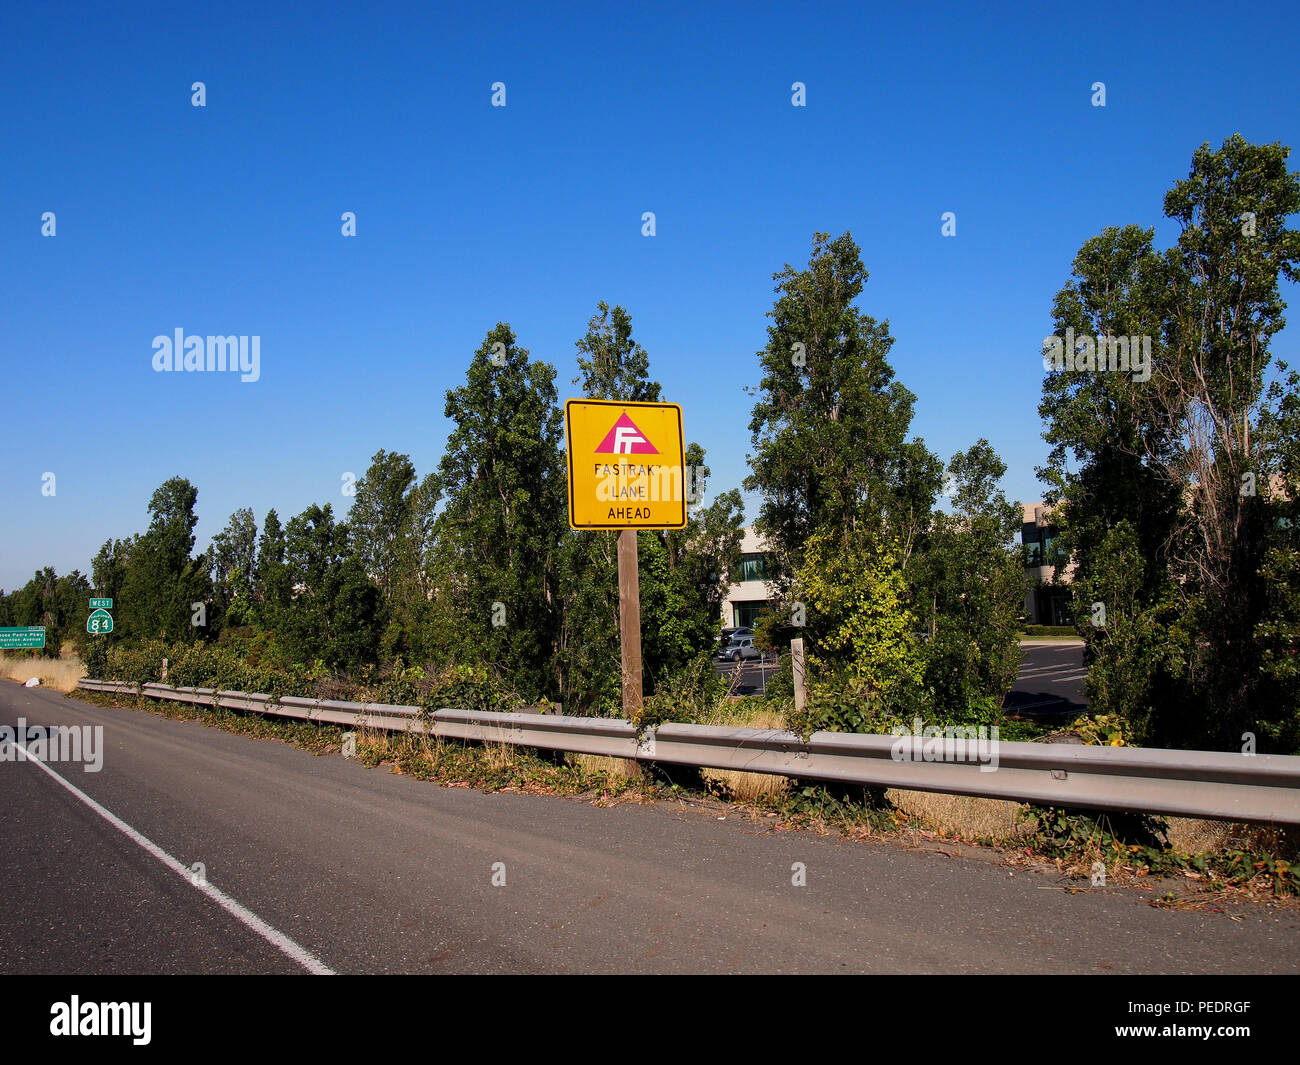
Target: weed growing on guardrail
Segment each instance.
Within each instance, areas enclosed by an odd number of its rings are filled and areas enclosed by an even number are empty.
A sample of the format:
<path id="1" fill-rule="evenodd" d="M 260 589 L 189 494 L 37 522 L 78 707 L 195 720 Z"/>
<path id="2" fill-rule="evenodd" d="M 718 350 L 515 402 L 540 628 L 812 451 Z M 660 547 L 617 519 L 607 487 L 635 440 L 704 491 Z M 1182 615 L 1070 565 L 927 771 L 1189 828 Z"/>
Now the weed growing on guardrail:
<path id="1" fill-rule="evenodd" d="M 1094 716 L 1082 715 L 1076 718 L 1066 729 L 1079 737 L 1085 745 L 1126 746 L 1125 735 L 1129 730 L 1128 722 L 1119 715 L 1111 714 Z"/>
<path id="2" fill-rule="evenodd" d="M 1047 857 L 1076 860 L 1082 862 L 1117 860 L 1127 855 L 1131 845 L 1158 852 L 1168 849 L 1168 824 L 1161 819 L 1145 815 L 1125 813 L 1087 813 L 1059 808 L 1029 806 L 1021 813 L 1024 819 L 1037 822 L 1031 841 L 1034 850 Z"/>
<path id="3" fill-rule="evenodd" d="M 524 699 L 485 668 L 466 666 L 452 666 L 431 678 L 415 702 L 428 712 L 450 707 L 468 710 L 507 712 L 518 711 L 524 704 Z"/>
<path id="4" fill-rule="evenodd" d="M 896 826 L 892 805 L 886 800 L 883 788 L 872 788 L 853 785 L 807 783 L 794 789 L 783 803 L 784 811 L 794 819 L 814 818 L 820 821 L 842 825 L 863 824 L 878 828 Z"/>
<path id="5" fill-rule="evenodd" d="M 777 817 L 782 827 L 811 829 L 822 832 L 836 830 L 845 835 L 870 835 L 897 830 L 901 825 L 897 810 L 885 797 L 885 789 L 782 778 L 786 786 L 745 794 L 726 779 L 706 776 L 705 781 L 709 793 L 726 802 L 733 802 L 763 814 Z M 738 777 L 749 777 L 755 774 L 734 774 Z"/>
<path id="6" fill-rule="evenodd" d="M 1300 870 L 1295 859 L 1283 859 L 1267 852 L 1256 853 L 1234 850 L 1222 855 L 1222 864 L 1213 871 L 1230 884 L 1243 885 L 1259 882 L 1276 895 L 1300 895 Z"/>
<path id="7" fill-rule="evenodd" d="M 96 678 L 140 684 L 161 682 L 163 660 L 168 659 L 167 683 L 181 687 L 206 687 L 237 691 L 264 693 L 274 696 L 308 693 L 323 670 L 278 661 L 260 654 L 257 647 L 239 650 L 218 644 L 192 643 L 170 643 L 154 640 L 132 645 L 107 645 L 94 663 L 87 662 L 89 675 Z"/>

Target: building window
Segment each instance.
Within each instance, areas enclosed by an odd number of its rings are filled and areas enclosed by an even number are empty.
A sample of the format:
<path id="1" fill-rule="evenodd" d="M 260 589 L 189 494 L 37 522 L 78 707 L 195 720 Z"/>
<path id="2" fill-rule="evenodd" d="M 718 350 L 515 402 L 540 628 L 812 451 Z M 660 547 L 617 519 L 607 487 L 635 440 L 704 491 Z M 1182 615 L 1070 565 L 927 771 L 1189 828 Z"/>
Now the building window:
<path id="1" fill-rule="evenodd" d="M 1038 527 L 1022 534 L 1024 561 L 1025 567 L 1030 568 L 1065 565 L 1068 559 L 1057 538 L 1056 529 L 1051 527 Z"/>
<path id="2" fill-rule="evenodd" d="M 1051 529 L 1049 533 L 1045 533 L 1043 537 L 1043 551 L 1044 565 L 1060 566 L 1065 564 L 1068 559 L 1057 538 L 1055 529 Z"/>
<path id="3" fill-rule="evenodd" d="M 760 581 L 766 581 L 772 579 L 774 569 L 770 557 L 762 553 L 746 553 L 742 555 L 737 575 L 737 582 Z"/>
<path id="4" fill-rule="evenodd" d="M 769 601 L 758 601 L 754 602 L 740 602 L 734 604 L 734 627 L 752 627 L 760 615 L 768 610 L 770 606 Z"/>

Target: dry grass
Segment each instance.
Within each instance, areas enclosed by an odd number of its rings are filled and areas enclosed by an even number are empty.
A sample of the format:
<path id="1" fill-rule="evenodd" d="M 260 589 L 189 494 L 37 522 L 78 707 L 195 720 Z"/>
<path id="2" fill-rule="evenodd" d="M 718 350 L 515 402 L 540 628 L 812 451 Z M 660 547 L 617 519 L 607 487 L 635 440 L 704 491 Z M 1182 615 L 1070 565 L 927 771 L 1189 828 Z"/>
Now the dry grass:
<path id="1" fill-rule="evenodd" d="M 512 744 L 506 742 L 484 741 L 481 746 L 485 766 L 491 770 L 501 770 L 515 767 L 518 763 L 518 748 Z"/>
<path id="2" fill-rule="evenodd" d="M 1175 849 L 1188 853 L 1198 853 L 1218 851 L 1231 839 L 1233 826 L 1228 823 L 1198 819 L 1168 817 L 1170 843 Z"/>
<path id="3" fill-rule="evenodd" d="M 1222 821 L 1188 818 L 1168 817 L 1168 835 L 1172 849 L 1187 854 L 1210 853 L 1231 850 L 1241 850 L 1253 853 L 1267 852 L 1275 855 L 1288 856 L 1300 853 L 1300 828 L 1279 828 L 1274 826 L 1237 824 Z"/>
<path id="4" fill-rule="evenodd" d="M 723 794 L 730 799 L 740 803 L 755 802 L 768 797 L 778 797 L 783 795 L 789 790 L 789 778 L 777 775 L 715 769 L 701 769 L 701 775 L 706 781 L 720 786 Z"/>
<path id="5" fill-rule="evenodd" d="M 962 839 L 988 839 L 1000 842 L 1018 840 L 1031 833 L 1033 825 L 1017 819 L 1021 804 L 1010 801 L 950 794 L 888 789 L 886 798 L 905 813 L 933 828 Z"/>
<path id="6" fill-rule="evenodd" d="M 889 789 L 886 794 L 889 801 L 905 813 L 918 819 L 928 827 L 962 839 L 981 840 L 1012 844 L 1028 839 L 1034 832 L 1033 822 L 1019 820 L 1018 813 L 1023 804 L 1010 801 L 958 795 Z M 1175 852 L 1186 854 L 1214 853 L 1237 849 L 1253 853 L 1268 852 L 1278 856 L 1296 852 L 1300 845 L 1300 830 L 1190 818 L 1168 817 L 1170 846 Z"/>
<path id="7" fill-rule="evenodd" d="M 738 802 L 755 802 L 768 797 L 779 797 L 788 791 L 790 783 L 787 777 L 769 774 L 713 769 L 702 769 L 701 774 L 706 781 L 719 786 L 725 795 Z M 724 702 L 712 710 L 700 724 L 724 727 L 743 727 L 763 729 L 785 729 L 783 715 L 762 707 L 749 707 L 743 702 Z"/>
<path id="8" fill-rule="evenodd" d="M 77 680 L 86 675 L 85 665 L 75 656 L 56 658 L 31 658 L 24 656 L 11 656 L 0 652 L 0 676 L 23 683 L 32 677 L 39 677 L 42 686 L 61 692 L 67 692 L 75 689 Z"/>
<path id="9" fill-rule="evenodd" d="M 611 779 L 621 779 L 640 780 L 644 774 L 637 760 L 570 752 L 565 758 L 568 763 L 579 768 L 585 773 L 594 774 L 602 771 Z"/>
<path id="10" fill-rule="evenodd" d="M 394 756 L 401 746 L 408 742 L 410 737 L 364 726 L 345 729 L 345 733 L 350 732 L 355 733 L 355 742 L 358 749 L 364 747 L 374 757 L 383 762 Z M 411 734 L 423 743 L 423 753 L 427 756 L 432 754 L 429 738 L 422 734 Z"/>

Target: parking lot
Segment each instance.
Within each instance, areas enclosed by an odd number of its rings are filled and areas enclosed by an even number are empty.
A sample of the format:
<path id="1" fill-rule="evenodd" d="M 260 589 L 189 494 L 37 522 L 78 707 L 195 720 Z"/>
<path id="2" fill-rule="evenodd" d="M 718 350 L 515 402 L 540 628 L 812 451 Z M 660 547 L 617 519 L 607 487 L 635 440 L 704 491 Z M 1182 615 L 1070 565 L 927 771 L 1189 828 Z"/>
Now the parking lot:
<path id="1" fill-rule="evenodd" d="M 1075 716 L 1086 711 L 1088 702 L 1082 691 L 1083 669 L 1081 642 L 1045 641 L 1041 643 L 1026 640 L 1022 645 L 1022 658 L 1017 679 L 1003 704 L 1008 711 L 1030 717 Z M 733 693 L 739 695 L 760 695 L 765 692 L 767 680 L 779 667 L 775 658 L 763 660 L 744 660 L 737 662 L 715 660 L 714 667 L 717 674 L 735 678 Z"/>
<path id="2" fill-rule="evenodd" d="M 743 660 L 739 662 L 719 661 L 715 659 L 714 667 L 717 674 L 733 678 L 733 695 L 764 695 L 767 679 L 778 670 L 778 661 L 772 656 L 763 661 L 755 660 Z"/>

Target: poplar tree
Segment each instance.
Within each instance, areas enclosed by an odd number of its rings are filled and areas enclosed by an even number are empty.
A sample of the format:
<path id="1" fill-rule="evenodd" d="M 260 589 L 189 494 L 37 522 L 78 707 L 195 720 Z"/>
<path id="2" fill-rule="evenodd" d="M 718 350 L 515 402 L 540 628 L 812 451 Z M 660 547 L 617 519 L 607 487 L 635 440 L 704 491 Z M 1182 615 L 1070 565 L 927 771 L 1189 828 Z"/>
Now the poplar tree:
<path id="1" fill-rule="evenodd" d="M 1087 645 L 1088 688 L 1096 710 L 1127 715 L 1140 742 L 1238 749 L 1245 733 L 1267 735 L 1291 750 L 1297 741 L 1297 694 L 1275 667 L 1291 608 L 1276 588 L 1290 581 L 1287 512 L 1296 489 L 1285 453 L 1296 379 L 1271 373 L 1271 340 L 1285 323 L 1279 281 L 1300 278 L 1300 235 L 1286 222 L 1300 207 L 1300 179 L 1285 166 L 1290 150 L 1280 144 L 1256 145 L 1235 134 L 1214 150 L 1207 144 L 1196 150 L 1189 173 L 1164 197 L 1165 214 L 1181 228 L 1173 247 L 1155 251 L 1150 229 L 1108 229 L 1084 244 L 1053 307 L 1056 327 L 1152 337 L 1151 379 L 1108 371 L 1047 372 L 1040 409 L 1052 451 L 1044 471 L 1075 566 L 1076 613 Z"/>
<path id="2" fill-rule="evenodd" d="M 125 638 L 158 637 L 169 640 L 189 640 L 207 635 L 206 630 L 192 625 L 192 603 L 211 603 L 210 561 L 206 553 L 191 557 L 195 539 L 197 489 L 186 478 L 174 477 L 161 484 L 149 501 L 150 525 L 128 551 L 118 623 Z"/>
<path id="3" fill-rule="evenodd" d="M 565 480 L 562 462 L 562 411 L 558 408 L 553 366 L 531 359 L 507 323 L 497 323 L 471 359 L 464 385 L 446 393 L 445 414 L 454 424 L 434 482 L 444 504 L 434 524 L 435 594 L 438 610 L 456 632 L 454 651 L 462 661 L 489 664 L 529 696 L 547 691 L 559 624 L 557 549 L 565 522 Z"/>
<path id="4" fill-rule="evenodd" d="M 848 546 L 861 531 L 897 540 L 901 561 L 906 562 L 928 523 L 942 468 L 918 438 L 907 439 L 915 398 L 896 378 L 887 357 L 894 342 L 887 321 L 879 322 L 854 305 L 868 278 L 858 247 L 848 232 L 833 240 L 825 233 L 815 233 L 809 265 L 801 271 L 788 264 L 775 275 L 777 298 L 769 314 L 768 345 L 758 353 L 762 374 L 750 425 L 754 450 L 745 487 L 762 497 L 757 526 L 775 553 L 784 586 L 801 567 L 806 543 L 815 532 L 828 533 Z"/>

